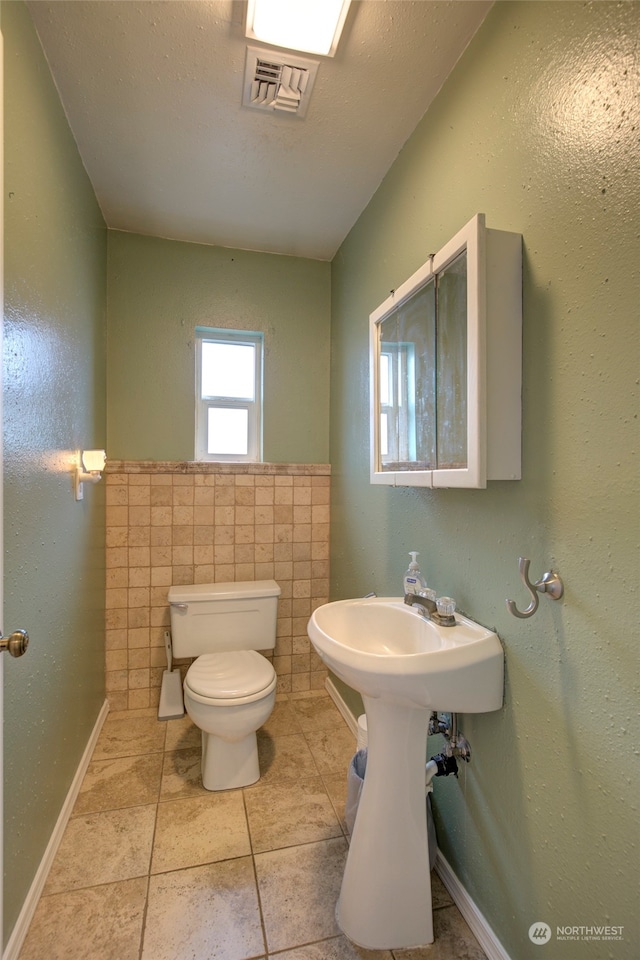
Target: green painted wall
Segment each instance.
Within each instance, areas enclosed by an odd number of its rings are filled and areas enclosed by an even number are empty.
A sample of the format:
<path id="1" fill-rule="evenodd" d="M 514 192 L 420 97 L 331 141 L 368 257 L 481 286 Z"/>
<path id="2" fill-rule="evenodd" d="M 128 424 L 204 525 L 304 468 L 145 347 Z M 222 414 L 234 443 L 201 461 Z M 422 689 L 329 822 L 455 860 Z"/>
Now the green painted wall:
<path id="1" fill-rule="evenodd" d="M 100 484 L 86 491 L 83 503 L 74 501 L 71 464 L 78 449 L 105 446 L 105 369 L 106 231 L 25 5 L 14 1 L 1 6 L 4 41 L 5 183 L 4 459 L 4 626 L 8 631 L 22 625 L 32 638 L 25 658 L 4 661 L 4 755 L 5 933 L 9 936 L 46 847 L 104 699 L 104 491 Z"/>
<path id="2" fill-rule="evenodd" d="M 331 414 L 332 510 L 332 595 L 334 599 L 370 592 L 399 594 L 409 549 L 419 550 L 429 583 L 457 599 L 461 610 L 500 633 L 506 653 L 505 706 L 501 712 L 462 719 L 474 756 L 459 778 L 435 783 L 435 805 L 442 851 L 514 960 L 538 957 L 542 948 L 529 942 L 528 927 L 539 920 L 555 925 L 624 924 L 624 943 L 555 942 L 545 949 L 556 960 L 637 957 L 638 765 L 638 634 L 636 601 L 638 569 L 637 410 L 640 170 L 638 130 L 640 3 L 500 2 L 495 7 L 333 261 Z M 523 481 L 491 483 L 486 491 L 435 491 L 373 487 L 368 484 L 368 313 L 478 211 L 486 213 L 488 225 L 524 235 Z M 534 576 L 554 566 L 565 580 L 566 597 L 557 603 L 544 599 L 534 619 L 517 621 L 504 609 L 506 596 L 528 604 L 517 575 L 517 556 L 530 557 Z"/>
<path id="3" fill-rule="evenodd" d="M 270 462 L 328 462 L 329 449 L 330 264 L 322 262 L 173 241 L 109 231 L 108 334 L 108 454 L 115 459 L 194 460 L 194 395 L 195 373 L 194 333 L 197 325 L 264 332 L 264 460 Z"/>

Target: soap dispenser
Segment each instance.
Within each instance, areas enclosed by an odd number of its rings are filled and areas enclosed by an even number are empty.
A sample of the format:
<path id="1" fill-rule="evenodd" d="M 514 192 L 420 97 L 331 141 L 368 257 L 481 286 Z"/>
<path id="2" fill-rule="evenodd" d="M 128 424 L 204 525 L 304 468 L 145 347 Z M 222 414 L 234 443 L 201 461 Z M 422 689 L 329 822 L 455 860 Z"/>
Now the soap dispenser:
<path id="1" fill-rule="evenodd" d="M 413 594 L 423 594 L 427 587 L 426 581 L 420 570 L 417 560 L 418 552 L 410 552 L 411 562 L 404 576 L 403 587 L 404 595 Z"/>

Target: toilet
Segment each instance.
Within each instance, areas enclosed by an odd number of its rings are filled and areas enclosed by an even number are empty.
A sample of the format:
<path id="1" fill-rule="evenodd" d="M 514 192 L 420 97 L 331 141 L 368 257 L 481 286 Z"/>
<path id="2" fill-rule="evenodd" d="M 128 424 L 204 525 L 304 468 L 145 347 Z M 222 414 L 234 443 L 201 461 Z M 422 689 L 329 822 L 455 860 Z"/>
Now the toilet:
<path id="1" fill-rule="evenodd" d="M 172 586 L 167 594 L 170 607 L 172 653 L 174 658 L 196 658 L 188 670 L 183 685 L 185 710 L 202 733 L 202 779 L 204 788 L 214 791 L 241 787 L 256 782 L 260 777 L 256 732 L 268 719 L 275 703 L 276 675 L 272 665 L 258 650 L 274 650 L 276 635 L 277 609 L 280 587 L 274 580 Z"/>

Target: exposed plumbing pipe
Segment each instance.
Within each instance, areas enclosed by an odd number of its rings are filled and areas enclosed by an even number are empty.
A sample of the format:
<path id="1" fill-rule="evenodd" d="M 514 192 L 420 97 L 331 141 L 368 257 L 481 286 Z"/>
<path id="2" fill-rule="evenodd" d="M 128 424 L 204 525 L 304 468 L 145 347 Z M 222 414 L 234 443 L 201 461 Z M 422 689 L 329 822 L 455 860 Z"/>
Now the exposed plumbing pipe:
<path id="1" fill-rule="evenodd" d="M 427 765 L 427 769 L 433 764 L 435 771 L 431 775 L 428 781 L 428 786 L 433 777 L 454 775 L 458 778 L 458 768 L 455 756 L 451 755 L 440 754 L 431 758 Z"/>
<path id="2" fill-rule="evenodd" d="M 445 740 L 445 745 L 444 754 L 449 757 L 456 756 L 466 762 L 470 762 L 471 754 L 471 749 L 469 744 L 465 737 L 458 730 L 458 725 L 457 714 L 453 712 L 449 714 L 450 718 L 449 724 L 444 720 L 434 711 L 431 715 L 429 723 L 429 735 L 442 734 Z"/>
<path id="3" fill-rule="evenodd" d="M 427 763 L 425 769 L 425 785 L 428 792 L 433 777 L 438 775 L 438 764 L 435 759 L 436 758 L 431 758 Z"/>

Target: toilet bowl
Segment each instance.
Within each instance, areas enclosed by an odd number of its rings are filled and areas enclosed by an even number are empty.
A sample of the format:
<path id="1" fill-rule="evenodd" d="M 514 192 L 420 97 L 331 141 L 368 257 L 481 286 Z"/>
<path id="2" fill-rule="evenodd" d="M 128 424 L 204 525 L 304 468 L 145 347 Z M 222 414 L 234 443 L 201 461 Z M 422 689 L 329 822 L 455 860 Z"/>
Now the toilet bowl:
<path id="1" fill-rule="evenodd" d="M 269 719 L 275 702 L 277 678 L 272 665 L 256 650 L 201 655 L 188 670 L 184 683 L 185 710 L 201 731 L 202 745 L 201 767 L 203 786 L 210 791 L 223 790 L 245 786 L 255 782 L 260 778 L 256 731 Z"/>
<path id="2" fill-rule="evenodd" d="M 274 581 L 244 581 L 232 583 L 172 586 L 169 591 L 172 653 L 176 657 L 196 657 L 187 672 L 183 686 L 185 708 L 192 721 L 201 729 L 203 786 L 209 790 L 225 790 L 244 786 L 256 782 L 260 776 L 256 731 L 269 719 L 275 702 L 277 678 L 272 665 L 258 650 L 273 650 L 275 644 L 279 585 Z"/>

